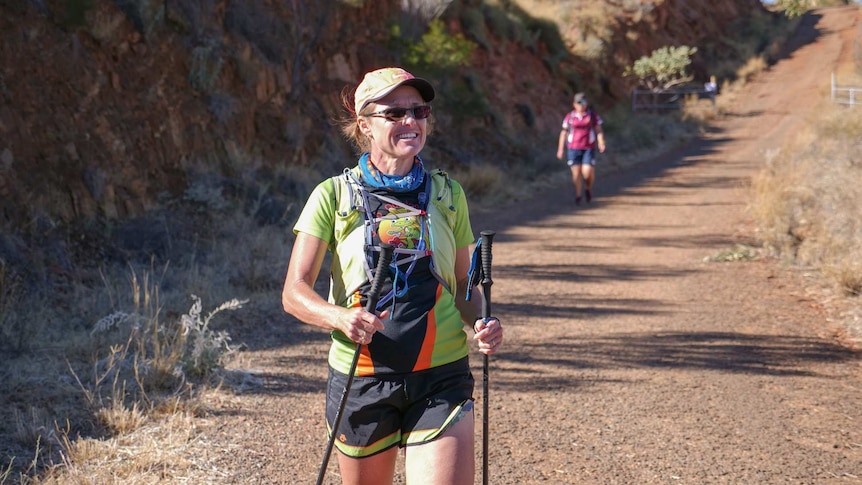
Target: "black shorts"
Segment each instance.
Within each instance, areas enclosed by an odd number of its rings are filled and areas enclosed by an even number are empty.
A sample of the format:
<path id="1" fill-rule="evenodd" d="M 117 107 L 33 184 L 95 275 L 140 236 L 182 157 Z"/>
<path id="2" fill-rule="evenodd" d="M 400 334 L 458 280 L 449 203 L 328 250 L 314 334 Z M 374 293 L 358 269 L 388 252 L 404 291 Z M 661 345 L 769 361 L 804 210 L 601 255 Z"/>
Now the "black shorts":
<path id="1" fill-rule="evenodd" d="M 401 447 L 429 442 L 440 436 L 445 429 L 459 420 L 466 413 L 472 413 L 474 381 L 467 357 L 452 363 L 418 372 L 364 377 L 355 377 L 348 394 L 335 445 L 345 455 L 358 458 L 370 456 L 397 445 Z M 330 430 L 342 398 L 347 376 L 330 368 L 327 390 L 326 409 L 327 426 Z"/>

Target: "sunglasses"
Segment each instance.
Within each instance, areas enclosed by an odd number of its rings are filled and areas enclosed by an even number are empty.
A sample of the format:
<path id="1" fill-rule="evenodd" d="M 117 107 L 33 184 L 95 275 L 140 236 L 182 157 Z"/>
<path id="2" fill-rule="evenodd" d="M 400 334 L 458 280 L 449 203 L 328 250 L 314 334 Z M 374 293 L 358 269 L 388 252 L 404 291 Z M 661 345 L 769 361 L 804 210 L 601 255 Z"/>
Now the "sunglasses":
<path id="1" fill-rule="evenodd" d="M 421 120 L 429 117 L 431 110 L 431 106 L 425 105 L 421 105 L 410 108 L 395 107 L 372 113 L 364 116 L 377 117 L 382 117 L 391 122 L 402 121 L 409 112 L 415 120 Z"/>

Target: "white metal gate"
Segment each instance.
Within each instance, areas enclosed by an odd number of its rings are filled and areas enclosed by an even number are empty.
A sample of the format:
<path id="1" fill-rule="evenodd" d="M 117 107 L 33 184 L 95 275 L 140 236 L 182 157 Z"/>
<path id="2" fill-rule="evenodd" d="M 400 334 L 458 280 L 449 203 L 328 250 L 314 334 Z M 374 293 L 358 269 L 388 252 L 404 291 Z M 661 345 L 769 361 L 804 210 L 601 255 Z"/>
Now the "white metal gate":
<path id="1" fill-rule="evenodd" d="M 698 99 L 706 99 L 710 100 L 714 110 L 715 104 L 716 90 L 710 90 L 689 88 L 691 89 L 671 89 L 656 91 L 644 89 L 634 89 L 632 92 L 632 111 L 652 111 L 675 110 L 682 109 L 688 97 L 694 96 Z"/>
<path id="2" fill-rule="evenodd" d="M 862 105 L 862 87 L 840 86 L 837 83 L 837 78 L 835 73 L 833 71 L 831 79 L 831 97 L 832 101 L 839 104 L 852 105 Z"/>

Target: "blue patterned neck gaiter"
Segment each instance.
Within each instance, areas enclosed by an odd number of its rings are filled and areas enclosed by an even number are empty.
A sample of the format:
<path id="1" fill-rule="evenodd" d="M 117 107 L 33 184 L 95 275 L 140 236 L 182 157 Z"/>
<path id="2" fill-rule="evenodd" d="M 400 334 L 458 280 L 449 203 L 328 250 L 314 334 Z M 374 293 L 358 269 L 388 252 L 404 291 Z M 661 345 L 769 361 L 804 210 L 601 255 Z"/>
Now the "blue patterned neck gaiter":
<path id="1" fill-rule="evenodd" d="M 424 166 L 421 160 L 417 155 L 414 159 L 414 164 L 410 172 L 403 176 L 382 174 L 372 163 L 370 157 L 370 153 L 364 153 L 360 158 L 358 163 L 362 177 L 363 182 L 372 187 L 377 188 L 382 188 L 394 192 L 408 192 L 414 190 L 420 186 L 423 182 L 425 173 Z"/>

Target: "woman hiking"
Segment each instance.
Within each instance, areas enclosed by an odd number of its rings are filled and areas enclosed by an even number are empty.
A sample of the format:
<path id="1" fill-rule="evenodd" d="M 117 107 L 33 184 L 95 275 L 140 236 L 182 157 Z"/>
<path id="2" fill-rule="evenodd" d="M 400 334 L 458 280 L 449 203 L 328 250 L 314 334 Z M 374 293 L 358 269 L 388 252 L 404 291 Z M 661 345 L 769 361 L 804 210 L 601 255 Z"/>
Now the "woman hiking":
<path id="1" fill-rule="evenodd" d="M 428 170 L 419 155 L 425 144 L 435 91 L 430 83 L 396 66 L 368 72 L 355 90 L 354 100 L 343 99 L 349 114 L 341 129 L 361 154 L 355 166 L 322 182 L 313 190 L 294 228 L 296 238 L 287 271 L 282 297 L 283 309 L 303 322 L 331 331 L 325 419 L 330 433 L 337 433 L 335 444 L 343 484 L 392 484 L 399 448 L 404 450 L 407 483 L 470 485 L 474 483 L 474 448 L 473 379 L 468 359 L 468 336 L 464 325 L 471 327 L 479 352 L 489 356 L 502 348 L 503 329 L 497 318 L 481 318 L 478 299 L 466 300 L 471 260 L 469 249 L 474 239 L 465 195 L 461 185 L 440 170 Z M 380 292 L 379 313 L 363 308 L 383 245 L 394 245 L 394 255 Z M 332 252 L 329 300 L 324 300 L 313 288 L 327 251 Z M 349 387 L 339 429 L 332 430 L 342 392 Z M 352 386 L 346 386 L 353 352 L 360 352 Z"/>

